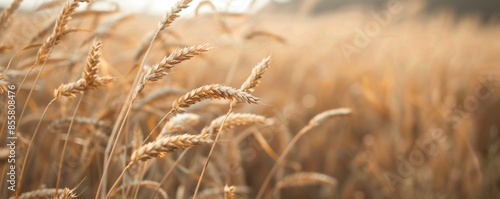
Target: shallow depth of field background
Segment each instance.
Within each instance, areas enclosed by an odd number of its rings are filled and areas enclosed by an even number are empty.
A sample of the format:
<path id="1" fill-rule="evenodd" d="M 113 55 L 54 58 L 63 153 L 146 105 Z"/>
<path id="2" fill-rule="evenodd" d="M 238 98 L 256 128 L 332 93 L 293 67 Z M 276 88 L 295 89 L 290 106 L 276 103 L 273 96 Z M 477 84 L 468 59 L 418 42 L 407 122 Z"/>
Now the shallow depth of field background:
<path id="1" fill-rule="evenodd" d="M 271 126 L 237 127 L 221 143 L 207 179 L 217 185 L 206 183 L 201 189 L 219 188 L 233 179 L 224 158 L 228 139 L 256 130 L 261 131 L 273 152 L 280 154 L 290 139 L 317 114 L 329 109 L 346 107 L 352 110 L 351 116 L 330 119 L 301 138 L 287 158 L 284 175 L 305 171 L 327 174 L 337 180 L 336 186 L 316 185 L 282 189 L 280 198 L 494 198 L 500 197 L 500 8 L 499 2 L 491 1 L 428 1 L 407 0 L 393 1 L 301 0 L 256 2 L 251 12 L 245 12 L 237 6 L 231 10 L 223 0 L 212 0 L 216 12 L 207 4 L 199 8 L 202 12 L 196 14 L 197 3 L 193 3 L 162 35 L 161 42 L 156 43 L 146 63 L 151 66 L 175 48 L 207 43 L 216 48 L 179 65 L 161 81 L 147 85 L 140 99 L 162 87 L 182 88 L 187 91 L 206 84 L 218 83 L 238 88 L 261 58 L 272 55 L 271 67 L 264 75 L 254 94 L 263 100 L 264 105 L 240 105 L 235 112 L 260 114 L 275 119 Z M 122 2 L 123 8 L 109 1 L 101 0 L 94 9 L 101 9 L 103 13 L 92 15 L 80 14 L 87 8 L 80 8 L 69 24 L 74 27 L 96 30 L 109 19 L 126 17 L 106 32 L 78 32 L 70 34 L 55 48 L 32 97 L 18 133 L 30 139 L 38 117 L 52 97 L 52 90 L 63 83 L 73 81 L 80 73 L 95 35 L 103 39 L 102 72 L 118 78 L 110 87 L 86 94 L 77 115 L 96 118 L 112 123 L 122 105 L 135 75 L 129 73 L 135 64 L 134 57 L 148 33 L 155 30 L 158 22 L 169 7 L 147 6 L 132 10 Z M 45 119 L 27 170 L 23 192 L 46 187 L 54 187 L 64 137 L 46 129 L 50 122 L 72 114 L 77 100 L 61 100 L 56 103 Z M 82 182 L 77 190 L 81 198 L 94 198 L 100 176 L 105 143 L 96 143 L 89 160 L 79 156 L 81 147 L 76 140 L 69 148 L 60 186 L 71 188 Z M 267 174 L 276 161 L 254 136 L 247 136 L 238 144 L 245 181 L 237 186 L 244 187 L 237 198 L 254 198 Z M 12 21 L 0 45 L 13 45 L 13 49 L 0 55 L 0 70 L 5 67 L 14 54 L 29 44 L 29 40 L 58 15 L 61 6 L 49 10 L 46 20 L 35 20 L 34 4 L 23 6 Z M 178 169 L 163 187 L 171 198 L 191 198 L 208 148 L 201 147 L 189 154 L 192 158 L 181 163 L 187 170 Z M 167 111 L 178 95 L 146 104 L 142 109 L 134 110 L 127 134 L 131 136 L 136 125 L 146 134 Z M 229 103 L 214 101 L 187 111 L 201 115 L 200 123 L 187 129 L 189 133 L 196 133 L 213 119 L 226 113 Z M 32 48 L 14 59 L 9 81 L 20 82 L 37 52 Z M 142 179 L 159 181 L 178 154 L 177 152 L 154 164 Z M 19 109 L 31 86 L 32 74 L 21 93 L 17 95 Z M 141 188 L 138 199 L 152 197 L 150 190 Z M 110 177 L 116 179 L 124 165 L 117 164 Z M 1 180 L 0 198 L 10 196 Z M 74 126 L 76 135 L 89 130 Z M 109 134 L 112 124 L 102 132 Z M 9 5 L 9 1 L 1 1 L 1 6 Z M 7 164 L 0 160 L 0 170 Z M 25 150 L 21 144 L 18 155 Z M 224 198 L 221 193 L 212 198 Z"/>

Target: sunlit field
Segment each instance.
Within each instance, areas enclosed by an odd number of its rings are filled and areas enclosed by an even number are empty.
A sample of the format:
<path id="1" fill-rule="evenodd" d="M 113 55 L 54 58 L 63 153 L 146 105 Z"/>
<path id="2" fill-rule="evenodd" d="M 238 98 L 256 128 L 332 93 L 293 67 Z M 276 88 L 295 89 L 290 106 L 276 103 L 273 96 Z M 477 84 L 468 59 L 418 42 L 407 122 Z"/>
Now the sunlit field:
<path id="1" fill-rule="evenodd" d="M 454 10 L 453 6 L 431 5 L 416 0 L 380 1 L 373 5 L 362 2 L 346 5 L 340 0 L 273 2 L 251 12 L 237 12 L 220 6 L 222 1 L 203 1 L 177 0 L 171 5 L 154 9 L 164 11 L 160 14 L 127 10 L 110 1 L 72 0 L 40 1 L 26 8 L 17 9 L 27 1 L 14 0 L 6 3 L 0 17 L 0 171 L 0 198 L 258 198 L 343 198 L 347 199 L 412 198 L 496 198 L 500 196 L 500 42 L 500 23 L 498 16 L 486 9 L 470 12 Z"/>

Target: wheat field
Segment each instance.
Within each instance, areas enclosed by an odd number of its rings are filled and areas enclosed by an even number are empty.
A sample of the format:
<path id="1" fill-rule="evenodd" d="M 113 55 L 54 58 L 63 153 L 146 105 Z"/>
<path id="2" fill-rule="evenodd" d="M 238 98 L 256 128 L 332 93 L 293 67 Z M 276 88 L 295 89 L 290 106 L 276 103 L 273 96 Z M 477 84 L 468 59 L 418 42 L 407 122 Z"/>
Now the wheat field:
<path id="1" fill-rule="evenodd" d="M 448 10 L 427 14 L 421 1 L 400 1 L 377 8 L 355 7 L 316 16 L 311 11 L 317 1 L 306 1 L 294 13 L 290 7 L 268 6 L 257 13 L 231 13 L 218 10 L 211 0 L 196 4 L 189 0 L 176 0 L 173 6 L 164 8 L 164 16 L 125 12 L 118 5 L 104 0 L 63 0 L 45 1 L 32 10 L 19 10 L 22 0 L 13 0 L 0 14 L 0 124 L 0 198 L 258 198 L 356 198 L 496 198 L 500 196 L 500 136 L 499 132 L 500 92 L 500 25 L 473 15 L 458 17 Z M 195 13 L 185 13 L 186 8 L 195 8 Z M 99 4 L 107 5 L 107 9 L 99 9 Z M 215 12 L 196 12 L 203 9 Z"/>

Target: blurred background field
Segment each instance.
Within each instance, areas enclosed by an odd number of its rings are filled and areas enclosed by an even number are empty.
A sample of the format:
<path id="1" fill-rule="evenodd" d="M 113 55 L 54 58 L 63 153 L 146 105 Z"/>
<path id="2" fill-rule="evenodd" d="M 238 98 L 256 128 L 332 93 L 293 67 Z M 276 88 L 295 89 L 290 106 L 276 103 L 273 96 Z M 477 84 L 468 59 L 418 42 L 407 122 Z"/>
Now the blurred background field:
<path id="1" fill-rule="evenodd" d="M 282 189 L 280 198 L 494 198 L 500 197 L 500 57 L 500 38 L 499 3 L 495 1 L 416 1 L 320 0 L 254 1 L 243 9 L 235 5 L 232 10 L 226 1 L 213 1 L 194 2 L 171 27 L 161 34 L 146 63 L 152 65 L 177 48 L 207 43 L 214 49 L 178 66 L 165 79 L 147 86 L 140 99 L 164 87 L 182 88 L 187 91 L 206 84 L 219 83 L 237 88 L 262 58 L 272 54 L 271 65 L 253 94 L 262 99 L 264 105 L 240 105 L 236 111 L 260 114 L 275 120 L 270 127 L 237 127 L 227 139 L 256 130 L 263 134 L 272 152 L 253 136 L 244 137 L 238 146 L 245 180 L 236 186 L 246 187 L 237 197 L 254 199 L 275 160 L 271 152 L 280 154 L 291 138 L 317 114 L 329 109 L 346 107 L 352 110 L 351 116 L 329 120 L 305 135 L 292 150 L 282 175 L 305 171 L 326 174 L 338 180 L 335 186 L 317 185 Z M 155 29 L 168 5 L 162 7 L 137 0 L 116 4 L 102 0 L 94 4 L 102 6 L 102 12 L 94 12 L 92 7 L 81 7 L 72 18 L 71 26 L 89 30 L 69 34 L 54 50 L 32 96 L 18 133 L 29 139 L 42 111 L 51 99 L 54 88 L 80 74 L 89 48 L 96 36 L 102 39 L 102 72 L 117 78 L 110 88 L 99 90 L 85 96 L 78 114 L 101 119 L 113 123 L 135 76 L 134 65 L 138 63 L 137 55 L 149 33 Z M 1 29 L 0 46 L 12 46 L 10 50 L 0 53 L 0 66 L 3 70 L 12 57 L 16 55 L 7 74 L 9 82 L 19 83 L 32 63 L 37 48 L 22 50 L 28 45 L 43 42 L 46 36 L 30 42 L 43 28 L 51 26 L 63 4 L 41 11 L 33 11 L 43 1 L 31 1 L 34 6 L 23 5 L 7 29 Z M 76 141 L 71 147 L 60 184 L 71 188 L 82 182 L 78 189 L 81 198 L 94 198 L 102 170 L 103 143 L 97 143 L 89 164 L 82 168 L 79 145 Z M 43 131 L 34 148 L 44 152 L 32 157 L 26 174 L 27 180 L 21 192 L 54 186 L 61 146 L 50 144 L 61 135 Z M 194 159 L 181 162 L 189 171 L 176 171 L 169 182 L 162 186 L 171 198 L 187 198 L 191 196 L 203 162 Z M 177 96 L 156 101 L 136 110 L 130 122 L 137 123 L 146 135 L 168 110 Z M 215 101 L 189 111 L 201 115 L 201 122 L 187 131 L 194 134 L 213 119 L 225 113 L 229 103 Z M 46 127 L 54 120 L 71 115 L 76 100 L 60 100 L 46 118 L 42 128 Z M 178 154 L 174 154 L 151 168 L 143 180 L 159 181 Z M 219 188 L 226 183 L 234 183 L 234 175 L 213 175 L 205 177 L 219 185 L 205 184 L 202 189 Z M 23 104 L 35 75 L 31 73 L 25 86 L 17 96 L 19 107 Z M 214 158 L 213 173 L 230 173 L 223 158 Z M 151 197 L 151 191 L 141 189 L 138 199 Z M 202 160 L 207 149 L 190 154 Z M 11 196 L 3 185 L 0 197 Z M 109 171 L 115 180 L 121 170 Z M 136 9 L 127 8 L 133 2 L 137 3 Z M 268 186 L 266 193 L 270 198 L 272 190 Z M 8 6 L 11 1 L 2 1 L 2 6 Z M 126 132 L 132 136 L 132 124 Z M 112 125 L 102 131 L 109 134 Z M 272 180 L 273 185 L 281 180 L 277 177 Z M 221 154 L 227 143 L 222 143 Z M 8 165 L 1 159 L 0 166 Z"/>

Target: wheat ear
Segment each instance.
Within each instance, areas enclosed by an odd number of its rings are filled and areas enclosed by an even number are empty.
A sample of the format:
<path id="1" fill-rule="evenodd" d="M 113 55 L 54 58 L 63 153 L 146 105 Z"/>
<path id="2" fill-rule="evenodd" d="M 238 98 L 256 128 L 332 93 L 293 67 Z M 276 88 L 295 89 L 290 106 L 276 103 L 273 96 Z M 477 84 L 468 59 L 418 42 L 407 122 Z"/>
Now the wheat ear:
<path id="1" fill-rule="evenodd" d="M 260 99 L 248 93 L 244 92 L 240 90 L 229 87 L 216 84 L 206 85 L 193 90 L 187 93 L 172 103 L 172 112 L 182 113 L 187 108 L 194 104 L 203 100 L 210 99 L 228 99 L 234 101 L 241 102 L 245 102 L 251 104 L 260 104 Z"/>
<path id="2" fill-rule="evenodd" d="M 312 172 L 302 172 L 293 174 L 290 175 L 285 177 L 277 183 L 277 188 L 279 189 L 287 187 L 298 187 L 311 185 L 318 184 L 323 184 L 333 186 L 335 186 L 337 182 L 336 179 L 325 174 Z"/>
<path id="3" fill-rule="evenodd" d="M 8 91 L 7 87 L 9 83 L 10 82 L 6 81 L 3 73 L 0 73 L 0 94 L 4 93 L 4 92 Z"/>
<path id="4" fill-rule="evenodd" d="M 12 15 L 19 7 L 22 1 L 23 0 L 14 0 L 10 5 L 8 8 L 4 9 L 0 15 L 0 27 L 2 30 L 2 32 L 5 31 L 9 19 Z"/>
<path id="5" fill-rule="evenodd" d="M 148 82 L 158 81 L 165 76 L 172 70 L 174 66 L 184 61 L 191 59 L 193 56 L 198 55 L 209 50 L 208 44 L 204 44 L 202 45 L 198 45 L 175 50 L 168 56 L 164 58 L 158 63 L 152 66 L 147 68 L 141 82 L 137 85 L 136 89 L 136 93 L 141 92 L 144 88 L 145 84 Z"/>
<path id="6" fill-rule="evenodd" d="M 150 159 L 155 158 L 163 157 L 167 152 L 171 152 L 180 149 L 184 149 L 199 145 L 208 144 L 212 143 L 214 141 L 207 135 L 194 135 L 185 134 L 181 135 L 176 135 L 158 139 L 143 146 L 136 150 L 131 156 L 131 164 L 140 160 L 142 161 L 146 161 Z"/>
<path id="7" fill-rule="evenodd" d="M 24 193 L 22 193 L 19 197 L 16 198 L 20 199 L 41 199 L 60 198 L 76 198 L 77 196 L 75 192 L 74 194 L 74 188 L 73 190 L 71 189 L 65 188 L 63 189 L 44 189 L 36 190 Z M 14 199 L 17 197 L 13 196 L 9 199 Z M 62 193 L 57 195 L 56 193 Z"/>
<path id="8" fill-rule="evenodd" d="M 262 123 L 266 123 L 270 121 L 266 117 L 259 115 L 247 113 L 230 113 L 227 117 L 227 119 L 224 124 L 223 130 L 234 128 L 236 126 L 242 125 L 246 125 Z M 225 115 L 212 120 L 211 124 L 202 129 L 201 134 L 210 133 L 208 134 L 215 133 L 216 133 L 222 124 L 223 120 L 224 122 Z"/>
<path id="9" fill-rule="evenodd" d="M 100 65 L 100 49 L 102 45 L 102 41 L 96 41 L 93 45 L 89 53 L 85 67 L 81 78 L 74 82 L 69 83 L 60 85 L 57 89 L 54 90 L 54 96 L 57 98 L 61 96 L 65 96 L 69 98 L 73 98 L 77 93 L 81 93 L 86 90 L 95 90 L 100 88 L 106 85 L 114 80 L 114 78 L 109 76 L 99 77 L 98 72 Z"/>
<path id="10" fill-rule="evenodd" d="M 269 68 L 269 65 L 271 60 L 271 56 L 269 56 L 265 58 L 260 62 L 252 69 L 252 73 L 250 75 L 241 86 L 240 89 L 241 90 L 245 92 L 251 93 L 255 90 L 253 89 L 258 86 L 260 82 L 260 80 L 265 71 Z M 237 102 L 233 102 L 229 105 L 232 107 L 235 107 Z"/>
<path id="11" fill-rule="evenodd" d="M 235 194 L 236 188 L 235 186 L 231 186 L 225 185 L 224 190 L 224 198 L 227 199 L 235 199 Z"/>
<path id="12" fill-rule="evenodd" d="M 170 25 L 173 21 L 179 17 L 179 13 L 184 9 L 187 8 L 189 3 L 193 1 L 191 0 L 180 0 L 179 2 L 168 11 L 166 13 L 163 18 L 159 23 L 158 26 L 158 30 L 161 31 L 162 31 Z"/>
<path id="13" fill-rule="evenodd" d="M 68 30 L 67 25 L 71 19 L 71 16 L 75 11 L 81 2 L 89 2 L 84 0 L 74 0 L 72 1 L 68 1 L 65 5 L 57 20 L 56 21 L 54 29 L 52 33 L 42 45 L 37 54 L 37 58 L 36 63 L 33 65 L 36 66 L 44 62 L 49 57 L 50 51 L 52 47 L 58 44 L 64 35 L 65 34 L 61 34 L 64 30 Z"/>
<path id="14" fill-rule="evenodd" d="M 242 85 L 240 89 L 244 91 L 249 93 L 253 92 L 255 87 L 259 85 L 260 81 L 261 78 L 264 73 L 269 67 L 270 62 L 271 60 L 271 56 L 269 56 L 265 58 L 254 67 L 251 74 Z"/>
<path id="15" fill-rule="evenodd" d="M 171 118 L 169 120 L 164 126 L 158 136 L 158 138 L 162 138 L 168 135 L 168 133 L 175 132 L 180 132 L 184 130 L 184 126 L 192 125 L 196 125 L 199 121 L 200 120 L 200 116 L 196 114 L 190 113 L 181 113 L 183 114 L 178 114 Z"/>

